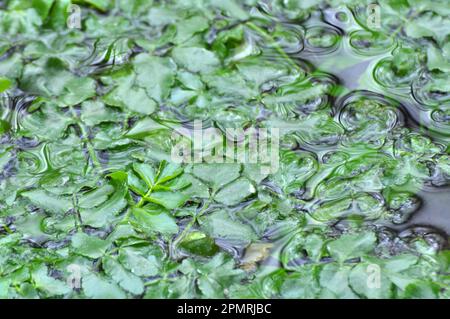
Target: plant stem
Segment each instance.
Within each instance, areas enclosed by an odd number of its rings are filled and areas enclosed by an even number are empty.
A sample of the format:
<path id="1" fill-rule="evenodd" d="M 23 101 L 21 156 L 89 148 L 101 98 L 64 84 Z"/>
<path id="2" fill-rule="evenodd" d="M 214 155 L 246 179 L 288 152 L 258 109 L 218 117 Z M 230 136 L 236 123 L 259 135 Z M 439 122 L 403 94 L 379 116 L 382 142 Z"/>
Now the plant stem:
<path id="1" fill-rule="evenodd" d="M 134 208 L 140 208 L 144 205 L 145 201 L 145 198 L 149 197 L 153 191 L 153 185 L 147 192 L 144 196 L 143 195 L 137 204 L 132 207 Z M 126 223 L 128 222 L 131 212 L 132 209 L 128 209 L 127 213 L 126 214 L 123 219 L 119 222 L 119 224 Z"/>
<path id="2" fill-rule="evenodd" d="M 153 185 L 143 197 L 141 197 L 140 201 L 137 203 L 135 207 L 139 208 L 142 207 L 145 202 L 145 198 L 147 198 L 152 194 L 153 190 Z"/>

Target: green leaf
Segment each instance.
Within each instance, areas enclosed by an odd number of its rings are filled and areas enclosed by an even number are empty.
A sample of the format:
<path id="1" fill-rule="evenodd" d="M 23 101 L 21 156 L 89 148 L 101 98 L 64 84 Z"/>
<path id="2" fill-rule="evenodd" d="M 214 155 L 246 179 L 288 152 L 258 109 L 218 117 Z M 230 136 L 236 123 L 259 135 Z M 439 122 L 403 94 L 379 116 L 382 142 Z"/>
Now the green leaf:
<path id="1" fill-rule="evenodd" d="M 193 174 L 197 177 L 206 182 L 212 185 L 213 189 L 217 190 L 223 186 L 236 179 L 240 176 L 240 170 L 241 168 L 239 164 L 198 164 L 193 167 Z"/>
<path id="2" fill-rule="evenodd" d="M 216 195 L 215 200 L 223 204 L 230 206 L 235 205 L 239 203 L 249 196 L 255 193 L 256 190 L 252 183 L 245 178 L 240 178 L 229 184 L 220 190 Z"/>
<path id="3" fill-rule="evenodd" d="M 51 105 L 46 103 L 38 109 L 38 110 L 26 115 L 21 122 L 22 128 L 22 134 L 26 136 L 36 136 L 43 140 L 54 140 L 61 137 L 67 129 L 69 125 L 74 124 L 74 119 L 62 113 L 55 109 L 55 105 Z"/>
<path id="4" fill-rule="evenodd" d="M 156 102 L 152 99 L 151 99 L 143 88 L 131 86 L 124 85 L 120 85 L 103 96 L 103 100 L 106 104 L 123 108 L 126 108 L 130 110 L 138 113 L 147 115 L 152 114 L 155 110 L 157 106 Z"/>
<path id="5" fill-rule="evenodd" d="M 127 201 L 125 199 L 125 195 L 127 191 L 126 187 L 120 182 L 113 182 L 112 184 L 114 191 L 107 201 L 103 201 L 100 205 L 93 207 L 87 207 L 80 210 L 80 214 L 82 221 L 84 225 L 88 225 L 94 227 L 103 227 L 114 221 L 117 215 L 124 210 L 127 205 Z M 101 198 L 104 200 L 105 196 L 104 194 Z M 94 204 L 92 201 L 88 206 Z M 97 197 L 99 194 L 97 191 Z M 100 199 L 100 197 L 96 198 Z M 83 207 L 83 201 L 82 204 Z"/>
<path id="6" fill-rule="evenodd" d="M 354 293 L 349 286 L 348 278 L 350 269 L 347 267 L 339 266 L 335 264 L 328 264 L 323 267 L 320 273 L 320 285 L 324 288 L 321 293 L 321 298 L 328 298 L 351 299 L 356 299 L 357 297 Z"/>
<path id="7" fill-rule="evenodd" d="M 338 239 L 331 242 L 327 245 L 330 255 L 334 258 L 341 263 L 351 258 L 358 257 L 362 256 L 373 249 L 376 242 L 376 238 L 374 233 L 370 232 L 366 232 L 359 234 L 349 234 L 343 235 Z"/>
<path id="8" fill-rule="evenodd" d="M 61 29 L 66 26 L 66 22 L 69 14 L 69 6 L 71 5 L 71 1 L 69 0 L 55 0 L 49 15 L 48 19 L 48 23 L 51 28 L 56 29 Z"/>
<path id="9" fill-rule="evenodd" d="M 63 197 L 57 196 L 43 190 L 34 190 L 32 191 L 25 192 L 21 194 L 21 195 L 27 198 L 35 205 L 45 210 L 53 213 L 62 214 L 72 208 L 72 201 Z"/>
<path id="10" fill-rule="evenodd" d="M 218 0 L 212 0 L 211 5 L 225 11 L 227 14 L 240 20 L 244 20 L 248 19 L 249 16 L 247 12 L 243 9 L 239 3 L 233 0 L 222 1 Z"/>
<path id="11" fill-rule="evenodd" d="M 149 202 L 155 203 L 164 207 L 168 209 L 174 209 L 182 206 L 189 198 L 188 196 L 184 194 L 179 192 L 165 191 L 156 191 L 158 192 L 153 192 L 150 197 L 146 197 L 146 200 L 151 201 Z"/>
<path id="12" fill-rule="evenodd" d="M 141 138 L 152 134 L 156 134 L 161 130 L 167 130 L 167 127 L 164 126 L 160 124 L 152 119 L 148 117 L 139 121 L 127 132 L 125 136 L 127 137 L 134 138 Z"/>
<path id="13" fill-rule="evenodd" d="M 135 295 L 141 295 L 144 291 L 144 285 L 141 279 L 135 275 L 129 272 L 114 258 L 108 256 L 104 256 L 102 260 L 102 264 L 105 271 L 109 276 L 125 290 Z"/>
<path id="14" fill-rule="evenodd" d="M 319 295 L 320 290 L 320 286 L 316 279 L 314 275 L 314 270 L 306 269 L 302 272 L 298 272 L 294 273 L 285 279 L 281 287 L 281 294 L 283 298 L 292 299 L 296 298 L 303 299 L 312 299 Z"/>
<path id="15" fill-rule="evenodd" d="M 45 20 L 49 13 L 52 6 L 54 2 L 54 0 L 33 0 L 32 3 L 33 7 L 38 13 L 43 20 Z"/>
<path id="16" fill-rule="evenodd" d="M 240 222 L 232 219 L 230 217 L 226 211 L 219 211 L 211 214 L 207 216 L 202 219 L 202 227 L 211 237 L 216 238 L 221 238 L 232 241 L 238 241 L 248 243 L 251 241 L 256 239 L 256 236 L 254 232 L 251 227 Z"/>
<path id="17" fill-rule="evenodd" d="M 178 65 L 182 66 L 191 72 L 197 73 L 198 72 L 203 73 L 207 73 L 212 71 L 217 68 L 220 64 L 219 60 L 214 53 L 203 48 L 193 47 L 177 47 L 172 51 L 172 55 Z"/>
<path id="18" fill-rule="evenodd" d="M 91 273 L 83 277 L 82 284 L 83 291 L 86 297 L 94 299 L 123 299 L 127 296 L 119 286 L 110 282 L 102 276 Z"/>
<path id="19" fill-rule="evenodd" d="M 116 122 L 124 117 L 121 114 L 110 108 L 105 107 L 103 103 L 99 101 L 86 101 L 82 103 L 82 107 L 81 120 L 88 125 L 91 126 L 97 125 L 104 122 Z"/>
<path id="20" fill-rule="evenodd" d="M 385 299 L 392 298 L 393 294 L 392 283 L 386 275 L 382 268 L 377 264 L 366 263 L 362 263 L 355 266 L 351 271 L 349 277 L 349 282 L 352 288 L 357 294 L 370 299 Z"/>
<path id="21" fill-rule="evenodd" d="M 119 255 L 119 260 L 121 263 L 123 265 L 133 273 L 138 276 L 144 276 L 148 277 L 157 275 L 160 271 L 160 262 L 157 257 L 152 255 L 145 257 L 138 251 L 140 250 L 134 250 L 130 248 L 125 248 L 120 250 Z"/>
<path id="22" fill-rule="evenodd" d="M 209 198 L 210 195 L 208 187 L 202 182 L 196 178 L 189 174 L 185 173 L 186 174 L 183 174 L 182 178 L 186 180 L 186 183 L 190 186 L 188 187 L 183 189 L 182 192 L 184 194 L 189 198 L 193 198 L 197 197 L 202 198 Z"/>
<path id="23" fill-rule="evenodd" d="M 38 95 L 49 98 L 56 97 L 55 102 L 62 107 L 76 105 L 96 95 L 96 83 L 93 79 L 86 77 L 79 77 L 68 71 L 65 62 L 55 57 L 44 59 L 40 59 L 33 63 L 27 64 L 23 72 L 21 80 L 21 87 Z"/>
<path id="24" fill-rule="evenodd" d="M 183 171 L 183 169 L 179 164 L 162 162 L 159 175 L 158 176 L 158 184 L 161 184 L 171 180 L 179 176 Z"/>
<path id="25" fill-rule="evenodd" d="M 176 66 L 172 61 L 166 58 L 157 57 L 144 54 L 140 54 L 135 59 L 133 64 L 136 71 L 136 80 L 140 87 L 146 90 L 147 95 L 158 102 L 162 101 L 169 96 L 171 86 L 174 83 Z"/>
<path id="26" fill-rule="evenodd" d="M 133 165 L 133 169 L 137 172 L 142 179 L 147 185 L 150 189 L 156 182 L 156 173 L 154 169 L 151 165 L 142 163 L 138 163 L 140 164 L 135 164 Z"/>
<path id="27" fill-rule="evenodd" d="M 46 266 L 41 264 L 31 272 L 32 279 L 37 289 L 39 289 L 45 292 L 47 296 L 60 296 L 65 295 L 72 291 L 71 287 L 65 282 L 56 279 L 48 275 L 48 270 Z"/>
<path id="28" fill-rule="evenodd" d="M 143 229 L 152 232 L 156 232 L 161 233 L 165 235 L 170 235 L 174 234 L 178 232 L 178 227 L 173 217 L 172 217 L 167 213 L 163 211 L 154 211 L 143 208 L 138 208 L 136 207 L 131 210 L 138 223 Z"/>
<path id="29" fill-rule="evenodd" d="M 214 240 L 202 232 L 195 231 L 188 234 L 183 240 L 180 244 L 180 247 L 184 250 L 190 253 L 201 256 L 208 257 L 212 256 L 217 253 L 219 249 L 217 245 L 215 244 Z"/>
<path id="30" fill-rule="evenodd" d="M 239 73 L 235 72 L 225 71 L 220 71 L 202 76 L 202 80 L 219 95 L 227 96 L 241 99 L 248 100 L 255 98 L 259 95 L 259 91 L 255 88 L 247 83 L 243 77 Z"/>
<path id="31" fill-rule="evenodd" d="M 242 277 L 243 271 L 235 268 L 235 264 L 233 260 L 222 253 L 216 255 L 202 265 L 192 259 L 184 259 L 179 268 L 179 270 L 189 278 L 193 278 L 197 284 L 202 296 L 205 298 L 224 298 L 224 288 L 229 286 L 233 282 L 238 281 Z"/>
<path id="32" fill-rule="evenodd" d="M 207 29 L 209 25 L 207 19 L 203 17 L 199 16 L 194 16 L 190 18 L 182 20 L 176 24 L 177 30 L 176 36 L 174 40 L 177 45 L 184 42 L 190 38 L 195 34 L 203 31 Z"/>
<path id="33" fill-rule="evenodd" d="M 429 46 L 427 50 L 427 65 L 430 70 L 440 70 L 443 72 L 450 72 L 450 63 L 449 58 L 445 59 L 443 55 L 439 49 L 433 46 Z"/>
<path id="34" fill-rule="evenodd" d="M 57 101 L 60 106 L 69 106 L 76 105 L 94 96 L 95 96 L 95 82 L 92 78 L 88 78 L 75 77 L 68 80 L 65 84 L 64 90 L 60 93 L 60 97 Z"/>
<path id="35" fill-rule="evenodd" d="M 438 296 L 439 291 L 440 287 L 432 282 L 421 281 L 417 281 L 416 283 L 411 284 L 406 287 L 404 295 L 406 298 L 417 299 L 436 299 Z"/>
<path id="36" fill-rule="evenodd" d="M 87 193 L 85 193 L 79 198 L 78 202 L 78 206 L 82 208 L 92 208 L 97 206 L 105 202 L 114 190 L 113 186 L 109 184 L 107 184 L 99 188 L 93 190 Z"/>
<path id="37" fill-rule="evenodd" d="M 84 233 L 77 233 L 72 236 L 72 247 L 75 253 L 85 256 L 89 258 L 95 259 L 99 258 L 103 256 L 110 245 L 110 242 L 106 241 L 94 236 L 90 236 Z"/>

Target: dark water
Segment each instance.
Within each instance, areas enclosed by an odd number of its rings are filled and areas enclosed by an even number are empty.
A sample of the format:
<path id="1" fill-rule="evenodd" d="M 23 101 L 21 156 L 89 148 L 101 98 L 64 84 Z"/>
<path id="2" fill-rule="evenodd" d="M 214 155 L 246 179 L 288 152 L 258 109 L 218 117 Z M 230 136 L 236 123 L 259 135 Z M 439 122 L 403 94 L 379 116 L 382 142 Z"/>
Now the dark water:
<path id="1" fill-rule="evenodd" d="M 437 189 L 433 191 L 421 191 L 418 195 L 422 200 L 422 205 L 413 215 L 410 220 L 406 224 L 402 225 L 401 229 L 418 225 L 430 226 L 446 232 L 450 236 L 450 203 L 449 188 L 444 188 L 442 189 Z"/>

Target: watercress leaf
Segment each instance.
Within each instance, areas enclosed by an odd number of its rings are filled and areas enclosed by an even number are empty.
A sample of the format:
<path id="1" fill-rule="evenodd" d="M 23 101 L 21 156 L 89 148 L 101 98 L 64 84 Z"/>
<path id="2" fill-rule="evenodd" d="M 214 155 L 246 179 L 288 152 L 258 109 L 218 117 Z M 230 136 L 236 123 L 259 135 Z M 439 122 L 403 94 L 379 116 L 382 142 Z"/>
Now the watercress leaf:
<path id="1" fill-rule="evenodd" d="M 144 285 L 141 279 L 135 275 L 126 270 L 115 258 L 108 256 L 102 257 L 102 264 L 105 271 L 116 283 L 125 290 L 135 295 L 141 295 L 144 291 Z"/>
<path id="2" fill-rule="evenodd" d="M 65 282 L 56 279 L 48 275 L 48 270 L 46 266 L 42 264 L 32 270 L 31 275 L 32 279 L 34 282 L 36 288 L 45 292 L 46 295 L 50 297 L 55 296 L 60 296 L 68 294 L 72 290 L 69 285 Z"/>
<path id="3" fill-rule="evenodd" d="M 343 235 L 339 238 L 327 244 L 328 250 L 331 256 L 341 263 L 351 258 L 358 257 L 362 256 L 373 249 L 376 242 L 376 238 L 374 232 L 365 232 L 358 234 L 347 234 Z"/>
<path id="4" fill-rule="evenodd" d="M 156 256 L 152 255 L 145 257 L 137 250 L 129 248 L 125 248 L 120 250 L 118 258 L 122 265 L 123 265 L 133 273 L 138 276 L 154 276 L 158 274 L 160 270 L 160 260 L 158 260 Z"/>
<path id="5" fill-rule="evenodd" d="M 36 0 L 32 1 L 32 3 L 33 8 L 34 8 L 42 19 L 43 21 L 47 17 L 54 2 L 54 0 Z"/>
<path id="6" fill-rule="evenodd" d="M 348 277 L 350 269 L 346 266 L 341 266 L 334 264 L 328 264 L 323 267 L 320 273 L 320 284 L 323 288 L 321 293 L 321 297 L 323 298 L 356 299 L 357 297 L 351 289 L 348 282 Z"/>
<path id="7" fill-rule="evenodd" d="M 184 194 L 179 192 L 165 191 L 155 191 L 149 197 L 145 197 L 145 199 L 149 201 L 162 206 L 168 209 L 174 209 L 182 206 L 189 198 L 188 196 Z"/>
<path id="8" fill-rule="evenodd" d="M 245 80 L 239 73 L 235 72 L 225 71 L 221 70 L 214 73 L 202 75 L 203 82 L 207 83 L 209 87 L 215 91 L 220 95 L 229 96 L 239 98 L 243 98 L 249 100 L 258 96 L 258 90 L 254 87 L 248 84 Z"/>
<path id="9" fill-rule="evenodd" d="M 139 86 L 145 89 L 147 95 L 158 102 L 160 102 L 166 98 L 170 94 L 170 89 L 174 82 L 176 66 L 170 59 L 152 56 L 145 54 L 140 54 L 135 58 L 133 63 L 136 71 L 136 80 Z"/>
<path id="10" fill-rule="evenodd" d="M 155 101 L 149 97 L 147 93 L 143 88 L 134 86 L 130 86 L 126 84 L 121 84 L 113 89 L 105 95 L 103 96 L 103 100 L 106 104 L 123 108 L 126 108 L 134 112 L 147 115 L 152 114 L 155 110 L 157 105 Z"/>
<path id="11" fill-rule="evenodd" d="M 226 211 L 222 210 L 223 211 L 218 211 L 204 217 L 201 222 L 202 227 L 205 231 L 209 235 L 214 238 L 220 238 L 234 242 L 248 243 L 256 239 L 256 235 L 250 226 L 242 223 L 240 221 L 234 220 L 230 217 Z"/>
<path id="12" fill-rule="evenodd" d="M 147 192 L 148 188 L 144 182 L 136 176 L 133 172 L 129 172 L 128 174 L 127 183 L 130 189 L 136 193 L 144 197 Z"/>
<path id="13" fill-rule="evenodd" d="M 249 14 L 243 9 L 239 3 L 233 0 L 224 1 L 212 0 L 210 2 L 212 6 L 220 9 L 226 12 L 229 16 L 234 17 L 240 20 L 245 20 L 249 18 Z"/>
<path id="14" fill-rule="evenodd" d="M 410 299 L 437 299 L 440 288 L 439 285 L 429 281 L 422 280 L 420 281 L 418 280 L 417 282 L 410 284 L 405 288 L 404 297 Z"/>
<path id="15" fill-rule="evenodd" d="M 150 189 L 154 184 L 155 186 L 156 180 L 155 181 L 156 176 L 156 173 L 154 169 L 151 165 L 143 163 L 134 163 L 133 166 L 134 171 L 138 174 L 147 185 Z"/>
<path id="16" fill-rule="evenodd" d="M 60 94 L 59 98 L 57 100 L 58 105 L 63 107 L 76 105 L 96 95 L 95 86 L 95 82 L 93 79 L 85 77 L 84 78 L 78 77 L 74 77 L 67 80 L 64 89 Z"/>
<path id="17" fill-rule="evenodd" d="M 62 137 L 68 126 L 74 123 L 74 119 L 63 113 L 62 113 L 55 109 L 55 105 L 50 105 L 46 103 L 38 109 L 38 110 L 26 115 L 21 122 L 23 129 L 22 135 L 27 136 L 36 136 L 41 139 L 53 141 L 58 138 Z"/>
<path id="18" fill-rule="evenodd" d="M 176 23 L 176 28 L 177 32 L 174 40 L 176 44 L 182 43 L 188 40 L 195 34 L 203 31 L 207 29 L 209 25 L 207 19 L 201 16 L 193 16 L 193 17 L 186 19 L 180 21 Z"/>
<path id="19" fill-rule="evenodd" d="M 97 206 L 101 204 L 107 200 L 109 196 L 114 191 L 114 187 L 109 184 L 107 184 L 103 186 L 86 193 L 85 193 L 79 197 L 78 202 L 78 206 L 81 208 L 92 208 Z"/>
<path id="20" fill-rule="evenodd" d="M 207 73 L 212 71 L 217 68 L 220 64 L 219 60 L 214 53 L 203 48 L 193 47 L 177 47 L 172 51 L 172 55 L 174 59 L 177 64 L 194 73 L 200 72 L 201 73 Z"/>
<path id="21" fill-rule="evenodd" d="M 35 205 L 43 209 L 52 213 L 62 214 L 71 209 L 73 205 L 71 200 L 61 196 L 57 196 L 43 190 L 31 190 L 33 191 L 28 191 L 21 194 L 22 196 L 27 198 Z"/>
<path id="22" fill-rule="evenodd" d="M 199 255 L 201 256 L 208 257 L 212 256 L 217 253 L 219 249 L 217 245 L 215 244 L 214 240 L 207 235 L 201 232 L 194 231 L 186 235 L 184 239 L 180 243 L 180 247 L 184 250 L 195 255 Z"/>
<path id="23" fill-rule="evenodd" d="M 294 273 L 289 276 L 284 280 L 280 290 L 282 296 L 289 299 L 298 298 L 306 298 L 310 299 L 317 298 L 320 292 L 321 288 L 316 277 L 314 273 L 316 267 L 310 268 L 306 267 L 303 271 Z"/>
<path id="24" fill-rule="evenodd" d="M 185 181 L 185 185 L 190 185 L 187 187 L 182 189 L 182 193 L 186 195 L 189 198 L 196 198 L 194 197 L 203 198 L 209 198 L 210 194 L 209 189 L 205 184 L 198 179 L 191 175 L 186 173 L 184 173 L 180 179 L 184 179 Z M 177 188 L 173 188 L 171 189 L 175 189 Z"/>
<path id="25" fill-rule="evenodd" d="M 76 253 L 89 258 L 95 259 L 99 258 L 103 256 L 110 245 L 110 242 L 99 238 L 94 236 L 90 236 L 84 233 L 79 232 L 72 236 L 72 242 L 71 244 L 74 251 Z"/>
<path id="26" fill-rule="evenodd" d="M 249 196 L 255 193 L 256 190 L 252 183 L 245 178 L 240 178 L 227 185 L 218 192 L 215 196 L 215 200 L 223 204 L 230 206 L 235 205 L 239 203 Z"/>
<path id="27" fill-rule="evenodd" d="M 208 183 L 212 186 L 214 190 L 218 190 L 223 186 L 236 179 L 240 176 L 240 172 L 241 168 L 239 164 L 233 164 L 200 164 L 194 165 L 192 172 L 195 176 Z"/>
<path id="28" fill-rule="evenodd" d="M 102 227 L 112 222 L 116 217 L 116 215 L 123 211 L 127 205 L 127 200 L 126 202 L 125 196 L 127 189 L 122 182 L 113 181 L 112 186 L 114 187 L 114 191 L 107 201 L 103 202 L 98 206 L 89 208 L 81 209 L 80 214 L 82 221 L 84 225 L 88 225 L 92 227 Z"/>
<path id="29" fill-rule="evenodd" d="M 352 288 L 357 294 L 366 298 L 373 299 L 385 299 L 392 298 L 393 294 L 392 283 L 386 275 L 382 270 L 379 265 L 375 264 L 367 263 L 362 263 L 355 266 L 351 271 L 349 275 L 349 282 Z"/>
<path id="30" fill-rule="evenodd" d="M 87 4 L 91 5 L 97 9 L 103 11 L 107 11 L 107 10 L 110 5 L 110 0 L 81 0 L 82 4 Z"/>
<path id="31" fill-rule="evenodd" d="M 173 179 L 180 175 L 183 171 L 183 169 L 179 164 L 162 162 L 159 175 L 158 176 L 158 184 L 161 184 Z"/>
<path id="32" fill-rule="evenodd" d="M 89 298 L 96 299 L 123 299 L 127 296 L 122 289 L 117 285 L 108 281 L 104 276 L 99 275 L 91 273 L 83 277 L 82 286 L 84 294 Z"/>
<path id="33" fill-rule="evenodd" d="M 429 46 L 427 50 L 427 65 L 430 70 L 439 70 L 443 72 L 449 72 L 450 70 L 450 57 L 445 58 L 439 49 L 433 46 Z"/>
<path id="34" fill-rule="evenodd" d="M 86 101 L 82 103 L 82 112 L 80 117 L 83 122 L 90 126 L 97 125 L 104 122 L 116 122 L 122 119 L 123 117 L 121 114 L 110 108 L 108 108 L 100 101 Z"/>
<path id="35" fill-rule="evenodd" d="M 149 135 L 156 134 L 161 130 L 167 130 L 167 127 L 164 126 L 152 119 L 148 117 L 147 117 L 143 119 L 134 124 L 134 126 L 127 132 L 125 136 L 127 137 L 134 138 L 142 138 Z"/>
<path id="36" fill-rule="evenodd" d="M 174 234 L 178 232 L 178 227 L 173 217 L 168 214 L 167 212 L 163 211 L 147 210 L 149 209 L 135 207 L 131 209 L 133 214 L 139 224 L 144 230 L 152 232 L 157 232 L 166 235 L 170 235 Z"/>
<path id="37" fill-rule="evenodd" d="M 61 29 L 66 26 L 66 24 L 70 10 L 69 9 L 70 4 L 71 6 L 71 1 L 69 0 L 55 0 L 48 17 L 48 25 L 53 29 L 57 29 L 55 30 Z"/>

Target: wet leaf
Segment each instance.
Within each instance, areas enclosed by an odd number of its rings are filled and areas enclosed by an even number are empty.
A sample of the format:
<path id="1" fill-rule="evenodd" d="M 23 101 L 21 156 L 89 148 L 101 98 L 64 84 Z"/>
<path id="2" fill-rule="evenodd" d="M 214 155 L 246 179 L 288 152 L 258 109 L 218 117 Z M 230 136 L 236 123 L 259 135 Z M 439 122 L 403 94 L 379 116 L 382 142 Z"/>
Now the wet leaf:
<path id="1" fill-rule="evenodd" d="M 122 299 L 126 297 L 126 295 L 123 290 L 121 290 L 119 286 L 115 284 L 110 282 L 105 278 L 101 276 L 94 274 L 89 274 L 83 277 L 83 281 L 82 285 L 84 294 L 89 298 L 96 299 Z"/>
<path id="2" fill-rule="evenodd" d="M 221 203 L 231 206 L 239 203 L 249 196 L 256 192 L 255 188 L 251 182 L 244 178 L 240 178 L 221 189 L 215 196 L 215 200 Z"/>
<path id="3" fill-rule="evenodd" d="M 107 256 L 102 259 L 102 264 L 105 271 L 115 282 L 125 290 L 133 294 L 138 295 L 142 294 L 144 290 L 144 285 L 141 279 L 124 269 L 122 265 L 115 259 L 111 257 Z"/>
<path id="4" fill-rule="evenodd" d="M 85 256 L 89 258 L 96 259 L 102 257 L 110 245 L 108 241 L 100 239 L 100 238 L 88 235 L 84 233 L 77 233 L 72 236 L 72 246 L 75 252 L 76 253 Z"/>
<path id="5" fill-rule="evenodd" d="M 338 239 L 331 242 L 327 245 L 329 253 L 332 257 L 337 259 L 339 262 L 343 262 L 351 258 L 358 257 L 363 255 L 369 251 L 372 250 L 376 241 L 375 235 L 371 232 L 366 233 L 351 235 L 343 235 Z"/>
<path id="6" fill-rule="evenodd" d="M 132 212 L 134 216 L 139 223 L 140 227 L 142 227 L 146 230 L 152 232 L 157 232 L 166 235 L 174 234 L 178 232 L 178 227 L 173 217 L 172 217 L 167 213 L 163 211 L 155 211 L 147 210 L 143 208 L 133 208 Z"/>
<path id="7" fill-rule="evenodd" d="M 180 244 L 180 247 L 184 250 L 190 253 L 206 257 L 212 256 L 218 252 L 219 250 L 218 246 L 215 244 L 214 240 L 205 234 L 201 232 L 194 231 L 188 234 L 183 240 Z"/>
<path id="8" fill-rule="evenodd" d="M 36 206 L 53 213 L 63 214 L 67 211 L 72 208 L 72 202 L 70 199 L 54 195 L 42 190 L 33 190 L 35 191 L 30 191 L 22 193 L 22 195 L 30 200 Z"/>

